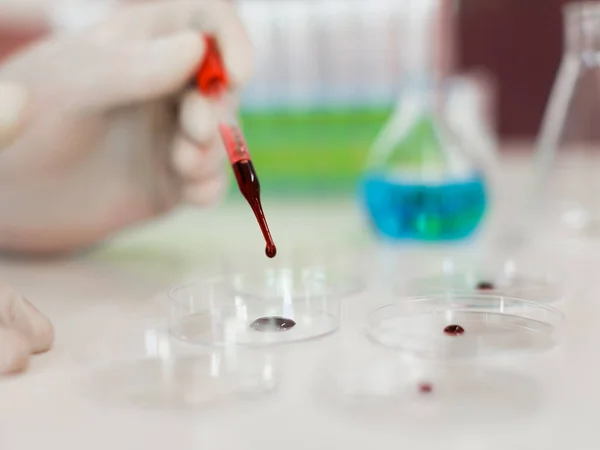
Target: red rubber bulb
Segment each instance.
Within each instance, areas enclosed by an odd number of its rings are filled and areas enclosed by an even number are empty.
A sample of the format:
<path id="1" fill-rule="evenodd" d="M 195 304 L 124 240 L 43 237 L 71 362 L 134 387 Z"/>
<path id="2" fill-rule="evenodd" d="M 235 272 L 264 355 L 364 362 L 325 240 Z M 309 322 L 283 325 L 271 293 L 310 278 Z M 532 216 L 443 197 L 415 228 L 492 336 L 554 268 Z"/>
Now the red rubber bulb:
<path id="1" fill-rule="evenodd" d="M 228 79 L 226 71 L 223 64 L 216 39 L 212 36 L 205 36 L 206 51 L 204 59 L 196 77 L 196 83 L 201 93 L 208 96 L 217 96 L 227 89 Z"/>

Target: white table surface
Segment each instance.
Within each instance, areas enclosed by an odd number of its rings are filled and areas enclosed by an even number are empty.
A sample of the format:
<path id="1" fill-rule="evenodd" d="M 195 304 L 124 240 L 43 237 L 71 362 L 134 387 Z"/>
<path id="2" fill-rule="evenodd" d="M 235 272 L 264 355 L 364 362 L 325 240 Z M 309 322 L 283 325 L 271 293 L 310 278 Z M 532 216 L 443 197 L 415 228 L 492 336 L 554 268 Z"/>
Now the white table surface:
<path id="1" fill-rule="evenodd" d="M 482 450 L 486 449 L 575 450 L 600 449 L 600 243 L 567 240 L 547 233 L 519 251 L 500 246 L 507 254 L 518 253 L 523 268 L 552 268 L 562 276 L 568 296 L 560 307 L 567 313 L 562 344 L 547 355 L 509 357 L 487 363 L 491 368 L 518 375 L 514 380 L 490 377 L 490 390 L 462 405 L 458 396 L 449 404 L 414 409 L 372 406 L 350 411 L 316 395 L 317 380 L 344 355 L 368 361 L 368 352 L 394 360 L 396 354 L 367 345 L 363 333 L 365 312 L 386 301 L 381 290 L 373 288 L 345 300 L 342 329 L 334 336 L 286 348 L 278 353 L 282 371 L 276 391 L 267 397 L 216 408 L 191 410 L 145 409 L 121 402 L 101 401 L 88 390 L 92 363 L 110 360 L 111 351 L 126 355 L 130 345 L 141 340 L 143 329 L 164 321 L 156 302 L 156 294 L 187 277 L 215 270 L 226 249 L 239 245 L 240 252 L 261 251 L 260 237 L 245 206 L 241 203 L 199 212 L 181 210 L 160 222 L 122 234 L 104 246 L 75 259 L 55 261 L 2 261 L 0 275 L 17 287 L 54 321 L 57 333 L 56 344 L 51 352 L 34 357 L 29 372 L 16 377 L 0 379 L 0 449 L 14 450 L 47 448 L 87 450 L 102 449 L 144 450 L 165 449 L 357 449 L 370 448 Z M 352 201 L 324 201 L 316 205 L 267 201 L 266 206 L 280 251 L 293 247 L 339 249 L 352 247 L 359 253 L 369 242 L 362 228 L 361 215 Z M 528 173 L 522 160 L 511 158 L 503 176 L 511 178 L 504 199 L 519 198 L 518 179 Z M 400 250 L 378 249 L 378 265 L 401 258 L 401 267 L 412 267 Z M 135 356 L 156 353 L 156 343 L 148 342 Z M 493 393 L 495 382 L 506 383 L 504 399 Z M 396 277 L 409 276 L 404 269 L 395 268 Z"/>

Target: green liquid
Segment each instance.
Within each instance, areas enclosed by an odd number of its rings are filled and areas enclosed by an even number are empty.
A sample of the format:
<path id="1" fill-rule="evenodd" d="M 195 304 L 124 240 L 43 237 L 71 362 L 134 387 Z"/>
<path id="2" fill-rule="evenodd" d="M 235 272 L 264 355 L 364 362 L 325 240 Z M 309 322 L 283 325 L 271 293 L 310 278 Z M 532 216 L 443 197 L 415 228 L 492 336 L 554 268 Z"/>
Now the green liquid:
<path id="1" fill-rule="evenodd" d="M 260 179 L 262 195 L 279 196 L 302 195 L 310 196 L 319 195 L 334 195 L 354 193 L 359 179 L 364 169 L 366 157 L 373 142 L 390 114 L 391 109 L 382 107 L 327 110 L 294 111 L 290 110 L 257 112 L 242 112 L 241 121 L 247 143 Z M 235 196 L 235 188 L 229 192 Z"/>

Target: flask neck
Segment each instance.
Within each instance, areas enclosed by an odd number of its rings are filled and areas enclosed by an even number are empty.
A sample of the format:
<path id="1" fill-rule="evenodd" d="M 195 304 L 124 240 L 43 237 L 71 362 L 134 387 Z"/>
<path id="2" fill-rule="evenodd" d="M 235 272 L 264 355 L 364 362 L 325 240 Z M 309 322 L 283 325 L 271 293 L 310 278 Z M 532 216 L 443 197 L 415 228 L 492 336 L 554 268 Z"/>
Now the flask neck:
<path id="1" fill-rule="evenodd" d="M 585 1 L 581 2 L 571 3 L 565 6 L 563 11 L 564 21 L 564 27 L 565 49 L 566 53 L 577 54 L 600 51 L 600 1 Z"/>
<path id="2" fill-rule="evenodd" d="M 456 0 L 406 0 L 406 22 L 403 39 L 403 71 L 406 77 L 431 77 L 442 79 L 453 71 L 456 54 L 455 44 L 456 8 Z"/>

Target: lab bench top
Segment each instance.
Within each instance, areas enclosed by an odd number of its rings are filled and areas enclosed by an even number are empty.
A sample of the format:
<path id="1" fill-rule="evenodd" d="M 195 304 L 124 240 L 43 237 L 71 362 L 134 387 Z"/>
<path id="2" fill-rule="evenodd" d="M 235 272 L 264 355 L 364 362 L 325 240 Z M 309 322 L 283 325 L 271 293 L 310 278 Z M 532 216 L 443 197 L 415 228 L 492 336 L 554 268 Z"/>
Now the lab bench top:
<path id="1" fill-rule="evenodd" d="M 386 301 L 383 290 L 369 288 L 344 300 L 341 328 L 335 335 L 274 350 L 281 374 L 274 392 L 260 398 L 193 408 L 159 408 L 114 400 L 113 391 L 119 391 L 118 378 L 104 377 L 102 389 L 97 385 L 99 366 L 114 354 L 126 354 L 133 342 L 146 341 L 136 350 L 139 357 L 160 355 L 158 340 L 140 331 L 166 319 L 159 304 L 165 290 L 185 279 L 210 273 L 224 259 L 263 251 L 261 237 L 247 207 L 241 202 L 220 205 L 201 212 L 186 207 L 155 223 L 127 231 L 84 254 L 61 260 L 3 260 L 0 264 L 2 278 L 14 285 L 52 319 L 56 329 L 56 344 L 50 352 L 33 357 L 26 374 L 0 379 L 0 449 L 154 450 L 167 449 L 245 450 L 356 449 L 369 448 L 491 450 L 588 450 L 600 448 L 600 388 L 600 300 L 600 243 L 561 239 L 548 232 L 514 248 L 526 255 L 528 269 L 543 267 L 560 274 L 567 295 L 559 306 L 566 315 L 558 347 L 546 353 L 491 359 L 463 365 L 461 373 L 489 371 L 491 377 L 481 379 L 480 394 L 471 392 L 468 381 L 451 397 L 438 401 L 360 404 L 350 409 L 332 400 L 327 391 L 340 386 L 319 382 L 344 353 L 358 361 L 371 350 L 388 361 L 400 361 L 397 353 L 365 344 L 364 330 L 366 313 Z M 338 199 L 311 201 L 265 199 L 265 208 L 281 252 L 288 246 L 317 251 L 335 251 L 354 256 L 371 245 L 355 199 Z M 523 154 L 504 156 L 503 185 L 505 206 L 522 197 L 518 186 L 530 173 Z M 149 374 L 139 372 L 140 384 Z M 352 367 L 359 372 L 366 368 L 359 364 Z M 501 216 L 511 218 L 511 212 L 507 209 Z"/>

